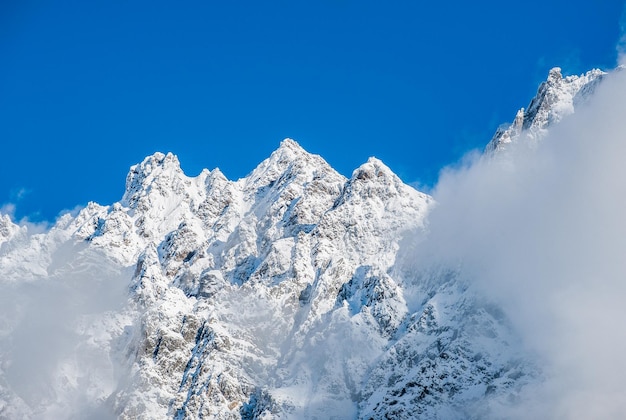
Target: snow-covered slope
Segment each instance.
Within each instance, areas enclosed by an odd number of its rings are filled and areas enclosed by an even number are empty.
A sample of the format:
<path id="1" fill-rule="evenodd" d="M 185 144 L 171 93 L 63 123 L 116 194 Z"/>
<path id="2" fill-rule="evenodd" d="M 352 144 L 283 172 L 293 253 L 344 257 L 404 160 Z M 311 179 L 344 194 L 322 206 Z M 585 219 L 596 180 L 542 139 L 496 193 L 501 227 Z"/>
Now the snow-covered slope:
<path id="1" fill-rule="evenodd" d="M 123 198 L 109 207 L 91 203 L 79 212 L 62 216 L 48 232 L 33 234 L 0 215 L 0 286 L 4 292 L 0 317 L 0 418 L 81 418 L 99 416 L 127 419 L 240 418 L 486 418 L 492 408 L 513 403 L 524 386 L 542 375 L 523 351 L 502 310 L 459 277 L 456 268 L 417 264 L 413 246 L 427 235 L 427 214 L 434 204 L 432 198 L 406 185 L 380 161 L 372 157 L 345 179 L 320 157 L 307 152 L 289 138 L 246 178 L 231 182 L 217 169 L 187 178 L 173 154 L 156 153 L 130 169 Z M 522 109 L 512 126 L 497 132 L 487 149 L 496 152 L 523 132 L 535 137 L 573 111 L 576 102 L 590 93 L 603 74 L 600 70 L 565 78 L 554 68 L 525 113 Z"/>

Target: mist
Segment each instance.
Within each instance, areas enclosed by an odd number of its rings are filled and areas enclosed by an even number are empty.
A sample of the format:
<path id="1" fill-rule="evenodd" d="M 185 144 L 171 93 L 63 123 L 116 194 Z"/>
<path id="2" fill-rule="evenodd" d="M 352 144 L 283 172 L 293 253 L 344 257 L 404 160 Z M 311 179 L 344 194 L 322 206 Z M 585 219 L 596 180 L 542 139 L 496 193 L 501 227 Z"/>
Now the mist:
<path id="1" fill-rule="evenodd" d="M 535 354 L 545 379 L 538 385 L 527 389 L 519 406 L 498 415 L 517 418 L 565 418 L 569 419 L 616 418 L 626 412 L 626 384 L 622 378 L 626 368 L 626 329 L 623 325 L 626 315 L 626 145 L 626 71 L 616 71 L 608 76 L 588 103 L 578 107 L 575 114 L 552 128 L 547 136 L 538 142 L 522 138 L 502 154 L 491 157 L 473 153 L 456 167 L 444 170 L 433 192 L 437 204 L 429 216 L 428 237 L 419 247 L 420 259 L 461 267 L 459 275 L 503 308 L 530 354 Z"/>
<path id="2" fill-rule="evenodd" d="M 79 245 L 63 245 L 55 252 L 48 276 L 13 280 L 1 279 L 0 316 L 0 418 L 77 419 L 113 419 L 113 414 L 105 400 L 115 388 L 118 371 L 111 353 L 111 341 L 115 339 L 115 332 L 122 320 L 112 312 L 120 313 L 127 299 L 126 284 L 130 274 L 113 263 L 98 251 Z"/>

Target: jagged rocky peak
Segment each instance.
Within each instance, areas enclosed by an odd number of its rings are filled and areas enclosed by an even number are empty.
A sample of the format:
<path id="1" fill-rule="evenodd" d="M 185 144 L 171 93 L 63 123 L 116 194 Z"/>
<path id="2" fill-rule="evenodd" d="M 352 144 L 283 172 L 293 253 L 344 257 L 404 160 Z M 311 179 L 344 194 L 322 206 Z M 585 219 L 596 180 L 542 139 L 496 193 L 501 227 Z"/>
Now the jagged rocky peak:
<path id="1" fill-rule="evenodd" d="M 374 157 L 370 157 L 366 163 L 355 169 L 346 187 L 346 192 L 350 195 L 357 194 L 365 197 L 380 196 L 381 198 L 392 195 L 396 195 L 405 186 L 399 178 L 381 161 Z"/>
<path id="2" fill-rule="evenodd" d="M 548 77 L 548 82 L 556 80 L 560 80 L 563 78 L 562 75 L 562 69 L 559 67 L 555 67 L 551 69 L 550 69 Z"/>
<path id="3" fill-rule="evenodd" d="M 339 176 L 324 159 L 317 155 L 312 154 L 303 149 L 295 140 L 287 138 L 282 141 L 278 149 L 274 151 L 271 155 L 254 169 L 244 180 L 246 185 L 246 189 L 264 187 L 275 184 L 279 180 L 283 181 L 300 177 L 309 177 L 315 174 L 318 176 L 325 174 L 333 176 Z"/>
<path id="4" fill-rule="evenodd" d="M 278 147 L 277 151 L 286 152 L 290 152 L 295 154 L 308 153 L 300 146 L 298 142 L 293 139 L 289 138 L 286 138 L 281 141 L 279 148 Z"/>
<path id="5" fill-rule="evenodd" d="M 366 162 L 353 171 L 352 175 L 349 181 L 352 184 L 370 185 L 377 184 L 381 186 L 386 186 L 391 187 L 395 190 L 409 189 L 413 189 L 407 185 L 384 163 L 379 159 L 375 157 L 370 157 Z"/>
<path id="6" fill-rule="evenodd" d="M 152 155 L 147 157 L 141 163 L 131 167 L 126 180 L 126 190 L 122 202 L 130 207 L 135 207 L 136 203 L 141 195 L 148 193 L 151 185 L 165 186 L 169 185 L 174 178 L 180 178 L 184 176 L 178 158 L 170 152 L 166 153 L 157 152 Z"/>
<path id="7" fill-rule="evenodd" d="M 374 157 L 370 157 L 367 162 L 363 164 L 354 171 L 345 188 L 342 200 L 350 199 L 354 201 L 356 195 L 366 199 L 373 198 L 384 201 L 387 208 L 391 203 L 389 200 L 394 197 L 406 197 L 414 208 L 424 211 L 431 201 L 431 197 L 418 191 L 407 185 L 387 166 L 380 160 Z"/>
<path id="8" fill-rule="evenodd" d="M 282 140 L 279 146 L 275 151 L 271 153 L 270 157 L 260 164 L 259 166 L 264 167 L 266 163 L 268 167 L 275 166 L 283 169 L 287 166 L 297 161 L 314 159 L 316 157 L 305 150 L 293 139 L 285 138 L 287 139 Z"/>
<path id="9" fill-rule="evenodd" d="M 387 178 L 392 177 L 396 177 L 386 165 L 380 160 L 374 157 L 370 157 L 367 162 L 363 164 L 353 172 L 352 180 L 371 180 L 380 178 L 384 177 Z"/>
<path id="10" fill-rule="evenodd" d="M 507 144 L 514 143 L 524 132 L 530 140 L 537 140 L 544 136 L 547 129 L 553 124 L 557 123 L 567 116 L 573 113 L 576 106 L 585 101 L 591 95 L 606 73 L 598 69 L 592 70 L 580 75 L 572 75 L 563 77 L 561 68 L 555 67 L 550 70 L 546 81 L 542 82 L 538 89 L 537 93 L 526 109 L 522 108 L 517 113 L 513 123 L 504 125 L 498 128 L 485 150 L 488 154 L 505 149 Z"/>
<path id="11" fill-rule="evenodd" d="M 205 180 L 207 187 L 216 184 L 221 184 L 229 181 L 225 175 L 221 171 L 219 168 L 215 168 L 214 170 L 210 171 L 204 168 L 200 176 L 205 175 Z"/>
<path id="12" fill-rule="evenodd" d="M 322 157 L 307 152 L 298 143 L 291 139 L 284 139 L 279 148 L 260 164 L 245 178 L 238 181 L 244 202 L 256 216 L 260 224 L 276 226 L 280 230 L 285 227 L 284 234 L 294 234 L 302 229 L 308 231 L 317 223 L 322 215 L 332 204 L 341 192 L 346 179 L 332 168 Z"/>
<path id="13" fill-rule="evenodd" d="M 136 176 L 145 178 L 151 175 L 156 176 L 168 171 L 172 171 L 176 172 L 181 171 L 180 163 L 177 156 L 170 152 L 166 154 L 160 152 L 156 152 L 152 155 L 147 157 L 139 164 L 132 166 L 130 170 L 129 177 L 133 178 Z"/>

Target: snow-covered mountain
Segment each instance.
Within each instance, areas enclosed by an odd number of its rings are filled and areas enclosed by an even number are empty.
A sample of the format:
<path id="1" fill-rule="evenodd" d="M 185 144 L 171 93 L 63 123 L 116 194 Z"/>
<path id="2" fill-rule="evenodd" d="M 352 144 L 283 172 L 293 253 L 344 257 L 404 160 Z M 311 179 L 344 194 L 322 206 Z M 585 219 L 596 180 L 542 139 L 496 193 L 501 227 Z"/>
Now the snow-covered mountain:
<path id="1" fill-rule="evenodd" d="M 231 182 L 217 168 L 192 178 L 184 174 L 175 155 L 156 153 L 130 169 L 121 201 L 107 206 L 91 203 L 75 214 L 65 214 L 45 233 L 32 233 L 0 215 L 0 286 L 5 291 L 0 319 L 0 418 L 120 418 L 124 419 L 269 418 L 486 418 L 495 407 L 513 404 L 525 385 L 540 380 L 542 373 L 524 350 L 502 310 L 456 274 L 456 267 L 418 264 L 414 249 L 427 235 L 427 218 L 434 199 L 406 185 L 380 161 L 372 157 L 345 179 L 319 156 L 308 153 L 290 138 L 246 177 Z M 497 132 L 486 150 L 498 151 L 523 131 L 536 136 L 573 111 L 579 99 L 589 95 L 605 73 L 595 70 L 581 76 L 562 77 L 559 69 L 553 69 L 526 111 L 521 110 L 512 125 Z"/>

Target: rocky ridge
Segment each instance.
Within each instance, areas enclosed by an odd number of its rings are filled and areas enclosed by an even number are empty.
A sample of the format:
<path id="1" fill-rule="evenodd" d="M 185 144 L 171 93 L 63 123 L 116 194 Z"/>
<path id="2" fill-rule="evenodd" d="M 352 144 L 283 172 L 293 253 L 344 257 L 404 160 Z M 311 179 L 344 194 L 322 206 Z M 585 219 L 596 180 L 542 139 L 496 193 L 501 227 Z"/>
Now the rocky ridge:
<path id="1" fill-rule="evenodd" d="M 337 173 L 320 157 L 304 151 L 295 141 L 288 139 L 244 179 L 230 181 L 217 169 L 187 178 L 174 154 L 156 153 L 130 169 L 123 198 L 109 207 L 91 203 L 76 214 L 64 214 L 48 232 L 31 234 L 5 216 L 0 217 L 0 281 L 5 290 L 49 282 L 88 290 L 100 300 L 116 283 L 124 293 L 105 300 L 111 304 L 81 308 L 65 321 L 74 338 L 72 348 L 57 359 L 39 399 L 29 398 L 29 391 L 16 380 L 10 350 L 0 352 L 0 418 L 77 418 L 75 394 L 88 401 L 87 407 L 122 419 L 141 418 L 414 418 L 416 414 L 429 418 L 485 418 L 493 407 L 512 403 L 522 388 L 542 375 L 520 350 L 504 313 L 459 279 L 452 267 L 416 267 L 410 244 L 423 239 L 432 198 L 406 185 L 380 161 L 372 157 L 348 178 Z M 497 132 L 487 149 L 498 152 L 523 131 L 534 137 L 572 111 L 577 99 L 589 94 L 604 73 L 597 71 L 565 78 L 555 68 L 525 113 L 521 110 L 512 126 Z M 28 313 L 18 307 L 1 315 L 0 345 L 10 349 L 8 338 L 28 320 Z M 79 358 L 88 352 L 104 362 L 95 367 Z"/>
<path id="2" fill-rule="evenodd" d="M 537 93 L 526 109 L 522 108 L 518 111 L 513 122 L 509 125 L 505 124 L 498 129 L 485 149 L 486 153 L 496 152 L 505 149 L 509 143 L 514 143 L 523 132 L 530 140 L 535 141 L 543 137 L 550 126 L 557 123 L 567 116 L 572 114 L 577 106 L 585 102 L 593 93 L 597 86 L 607 74 L 599 69 L 595 69 L 578 76 L 572 75 L 566 77 L 562 76 L 561 68 L 555 67 L 549 71 L 548 79 L 539 86 Z"/>

